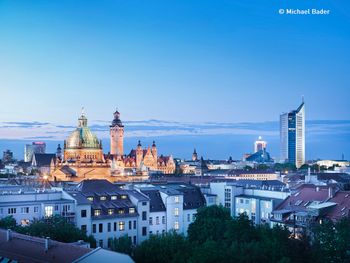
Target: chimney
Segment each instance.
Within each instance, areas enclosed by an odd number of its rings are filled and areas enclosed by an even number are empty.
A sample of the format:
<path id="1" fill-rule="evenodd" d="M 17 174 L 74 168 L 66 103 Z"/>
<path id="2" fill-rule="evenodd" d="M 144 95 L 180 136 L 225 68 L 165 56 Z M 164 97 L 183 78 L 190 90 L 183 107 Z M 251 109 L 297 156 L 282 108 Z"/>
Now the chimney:
<path id="1" fill-rule="evenodd" d="M 11 229 L 8 229 L 6 233 L 6 240 L 7 242 L 11 240 L 12 238 L 12 233 Z"/>
<path id="2" fill-rule="evenodd" d="M 49 250 L 50 246 L 50 239 L 51 238 L 47 237 L 45 239 L 45 252 L 47 252 Z"/>
<path id="3" fill-rule="evenodd" d="M 320 189 L 318 185 L 316 188 L 316 192 L 319 192 Z"/>
<path id="4" fill-rule="evenodd" d="M 328 193 L 329 191 L 329 198 L 333 198 L 335 194 L 335 188 L 331 186 L 330 185 L 328 191 L 329 189 Z"/>
<path id="5" fill-rule="evenodd" d="M 309 166 L 308 168 L 308 172 L 306 176 L 305 177 L 305 183 L 310 183 L 311 181 L 311 170 Z"/>

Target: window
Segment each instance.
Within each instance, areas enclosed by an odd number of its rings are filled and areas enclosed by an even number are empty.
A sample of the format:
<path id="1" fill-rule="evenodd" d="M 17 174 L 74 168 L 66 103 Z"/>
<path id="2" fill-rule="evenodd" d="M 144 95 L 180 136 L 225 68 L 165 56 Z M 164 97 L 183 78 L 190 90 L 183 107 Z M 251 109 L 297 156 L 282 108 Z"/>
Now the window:
<path id="1" fill-rule="evenodd" d="M 152 225 L 153 225 L 153 218 L 151 217 L 149 217 L 149 224 Z"/>
<path id="2" fill-rule="evenodd" d="M 174 229 L 177 230 L 179 230 L 179 222 L 177 221 L 175 221 L 174 225 Z"/>
<path id="3" fill-rule="evenodd" d="M 45 217 L 49 217 L 53 215 L 53 206 L 46 206 L 45 209 Z"/>
<path id="4" fill-rule="evenodd" d="M 149 231 L 149 233 L 151 236 L 153 232 L 151 231 Z"/>
<path id="5" fill-rule="evenodd" d="M 175 203 L 179 203 L 179 196 L 176 196 L 174 197 Z"/>
<path id="6" fill-rule="evenodd" d="M 21 225 L 24 226 L 29 225 L 29 220 L 27 219 L 22 219 L 21 221 Z"/>
<path id="7" fill-rule="evenodd" d="M 124 209 L 119 209 L 118 212 L 118 214 L 124 214 Z"/>
<path id="8" fill-rule="evenodd" d="M 92 197 L 88 197 L 86 198 L 90 201 L 93 201 L 95 199 Z"/>
<path id="9" fill-rule="evenodd" d="M 187 214 L 187 221 L 190 222 L 191 220 L 191 215 L 189 214 Z"/>
<path id="10" fill-rule="evenodd" d="M 93 233 L 96 233 L 96 224 L 93 224 Z"/>
<path id="11" fill-rule="evenodd" d="M 121 199 L 127 199 L 127 195 L 121 195 Z"/>
<path id="12" fill-rule="evenodd" d="M 39 212 L 39 208 L 40 207 L 36 206 L 34 208 L 34 213 L 38 213 Z"/>
<path id="13" fill-rule="evenodd" d="M 94 216 L 100 216 L 101 214 L 101 210 L 99 209 L 95 209 L 94 212 Z"/>
<path id="14" fill-rule="evenodd" d="M 117 222 L 114 222 L 114 231 L 117 231 Z"/>
<path id="15" fill-rule="evenodd" d="M 135 213 L 135 208 L 129 208 L 129 213 L 131 214 Z"/>
<path id="16" fill-rule="evenodd" d="M 8 214 L 15 214 L 16 212 L 16 208 L 8 208 Z"/>
<path id="17" fill-rule="evenodd" d="M 133 223 L 133 228 L 136 229 L 136 220 L 134 220 Z"/>
<path id="18" fill-rule="evenodd" d="M 108 209 L 108 215 L 112 215 L 114 211 L 114 209 Z"/>
<path id="19" fill-rule="evenodd" d="M 167 223 L 165 221 L 165 216 L 162 216 L 162 224 L 163 224 Z"/>
<path id="20" fill-rule="evenodd" d="M 100 223 L 99 226 L 99 232 L 102 233 L 103 231 L 103 223 Z"/>
<path id="21" fill-rule="evenodd" d="M 55 211 L 58 211 L 59 210 L 59 206 L 57 205 L 55 205 L 54 208 Z"/>
<path id="22" fill-rule="evenodd" d="M 3 208 L 0 208 L 0 214 L 3 214 Z"/>
<path id="23" fill-rule="evenodd" d="M 133 236 L 133 244 L 136 245 L 136 236 Z"/>
<path id="24" fill-rule="evenodd" d="M 147 234 L 147 227 L 142 227 L 142 236 L 146 236 Z"/>
<path id="25" fill-rule="evenodd" d="M 128 225 L 129 223 L 129 230 L 133 229 L 132 228 L 132 221 L 129 221 Z"/>
<path id="26" fill-rule="evenodd" d="M 87 225 L 81 225 L 81 230 L 86 233 L 87 231 Z"/>
<path id="27" fill-rule="evenodd" d="M 111 232 L 111 223 L 108 223 L 107 226 L 107 231 L 110 232 Z"/>
<path id="28" fill-rule="evenodd" d="M 99 246 L 102 247 L 103 247 L 103 240 L 101 238 L 99 241 Z"/>
<path id="29" fill-rule="evenodd" d="M 119 221 L 119 231 L 124 231 L 125 229 L 125 222 L 123 221 Z"/>
<path id="30" fill-rule="evenodd" d="M 245 204 L 249 204 L 249 199 L 246 199 L 245 202 Z"/>
<path id="31" fill-rule="evenodd" d="M 111 196 L 111 200 L 117 200 L 117 196 L 113 196 L 115 195 Z"/>
<path id="32" fill-rule="evenodd" d="M 29 212 L 29 207 L 21 207 L 21 213 L 24 214 L 28 214 Z"/>
<path id="33" fill-rule="evenodd" d="M 156 225 L 159 225 L 159 216 L 157 216 L 156 219 Z"/>
<path id="34" fill-rule="evenodd" d="M 240 199 L 240 203 L 243 204 L 244 202 L 244 200 L 242 199 Z"/>
<path id="35" fill-rule="evenodd" d="M 192 221 L 194 222 L 196 218 L 196 214 L 192 214 Z"/>
<path id="36" fill-rule="evenodd" d="M 63 205 L 63 211 L 66 212 L 70 211 L 71 210 L 71 206 L 69 205 Z"/>
<path id="37" fill-rule="evenodd" d="M 101 201 L 105 201 L 107 199 L 106 196 L 101 196 L 100 199 Z"/>
<path id="38" fill-rule="evenodd" d="M 142 202 L 142 206 L 146 206 L 147 204 L 147 202 Z"/>
<path id="39" fill-rule="evenodd" d="M 147 213 L 148 212 L 144 211 L 142 213 L 142 220 L 145 221 L 147 220 Z"/>
<path id="40" fill-rule="evenodd" d="M 87 217 L 87 210 L 81 210 L 81 217 L 83 218 Z"/>
<path id="41" fill-rule="evenodd" d="M 175 216 L 179 216 L 179 208 L 174 208 L 174 214 Z"/>

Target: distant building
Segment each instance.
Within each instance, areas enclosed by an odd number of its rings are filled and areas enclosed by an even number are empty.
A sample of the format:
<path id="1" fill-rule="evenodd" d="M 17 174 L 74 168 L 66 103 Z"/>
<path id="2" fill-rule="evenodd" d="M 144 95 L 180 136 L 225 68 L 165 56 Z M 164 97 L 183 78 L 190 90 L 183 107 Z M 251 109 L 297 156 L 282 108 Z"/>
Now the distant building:
<path id="1" fill-rule="evenodd" d="M 260 136 L 259 136 L 257 141 L 254 142 L 254 153 L 256 153 L 256 152 L 265 150 L 267 146 L 267 142 L 261 139 L 263 138 Z"/>
<path id="2" fill-rule="evenodd" d="M 272 225 L 279 225 L 286 226 L 293 233 L 297 236 L 302 235 L 304 229 L 309 227 L 316 222 L 322 223 L 323 220 L 339 221 L 342 218 L 349 218 L 350 214 L 350 191 L 340 191 L 335 185 L 325 186 L 318 186 L 310 184 L 304 184 L 299 187 L 287 198 L 279 205 L 274 209 L 271 219 Z"/>
<path id="3" fill-rule="evenodd" d="M 13 216 L 13 217 L 19 225 L 28 225 L 32 220 L 54 215 L 60 215 L 67 218 L 69 220 L 74 221 L 74 214 L 75 208 L 74 199 L 66 195 L 62 190 L 46 189 L 21 186 L 0 186 L 0 218 L 8 216 Z"/>
<path id="4" fill-rule="evenodd" d="M 36 153 L 45 153 L 46 151 L 46 143 L 44 142 L 32 142 L 32 144 L 26 144 L 25 147 L 24 161 L 27 162 L 31 162 L 32 160 L 33 155 Z"/>
<path id="5" fill-rule="evenodd" d="M 303 101 L 302 103 L 297 109 L 290 112 L 280 115 L 280 136 L 281 156 L 281 160 L 290 163 L 295 164 L 297 168 L 301 167 L 305 162 L 305 105 Z"/>
<path id="6" fill-rule="evenodd" d="M 216 197 L 216 204 L 222 205 L 230 210 L 231 216 L 237 216 L 243 213 L 247 215 L 248 217 L 254 224 L 269 223 L 272 211 L 279 204 L 286 198 L 289 196 L 289 191 L 285 191 L 285 184 L 278 181 L 263 181 L 241 180 L 237 181 L 229 180 L 217 180 L 219 181 L 209 183 L 209 193 Z M 208 193 L 204 194 L 208 196 Z"/>
<path id="7" fill-rule="evenodd" d="M 13 160 L 13 152 L 9 150 L 5 150 L 3 153 L 2 162 L 5 164 L 11 163 Z"/>

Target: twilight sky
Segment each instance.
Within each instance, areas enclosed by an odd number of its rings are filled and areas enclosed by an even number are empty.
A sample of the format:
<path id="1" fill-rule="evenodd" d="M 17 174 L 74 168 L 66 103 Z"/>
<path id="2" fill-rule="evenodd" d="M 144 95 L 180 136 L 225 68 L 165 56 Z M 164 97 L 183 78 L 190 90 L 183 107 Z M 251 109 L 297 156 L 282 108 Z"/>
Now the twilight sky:
<path id="1" fill-rule="evenodd" d="M 253 123 L 278 122 L 279 114 L 297 107 L 301 100 L 301 95 L 305 95 L 307 119 L 328 121 L 349 120 L 350 46 L 350 3 L 346 0 L 283 0 L 189 1 L 117 1 L 12 1 L 1 0 L 0 5 L 0 123 L 17 122 L 33 122 L 75 126 L 81 107 L 85 107 L 91 124 L 110 121 L 116 105 L 122 113 L 123 120 L 130 121 L 158 120 L 200 125 L 205 122 L 232 123 L 249 122 Z M 324 8 L 332 10 L 329 16 L 285 16 L 277 14 L 280 8 Z M 5 125 L 0 126 L 0 139 L 13 139 L 15 133 Z M 33 136 L 33 127 L 27 127 L 29 136 L 25 136 L 18 132 L 18 140 Z M 343 140 L 349 141 L 349 136 Z"/>

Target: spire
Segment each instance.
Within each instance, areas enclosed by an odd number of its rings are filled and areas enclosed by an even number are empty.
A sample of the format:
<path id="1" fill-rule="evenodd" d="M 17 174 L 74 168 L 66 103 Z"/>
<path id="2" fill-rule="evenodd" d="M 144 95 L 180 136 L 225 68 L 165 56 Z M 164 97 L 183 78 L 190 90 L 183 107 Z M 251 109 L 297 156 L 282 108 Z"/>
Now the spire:
<path id="1" fill-rule="evenodd" d="M 153 139 L 153 142 L 152 147 L 156 147 L 155 141 Z"/>
<path id="2" fill-rule="evenodd" d="M 138 144 L 137 146 L 141 147 L 142 145 L 141 146 L 141 141 L 139 139 Z"/>
<path id="3" fill-rule="evenodd" d="M 83 117 L 84 116 L 85 118 L 85 110 L 84 105 L 81 110 L 81 116 Z"/>

